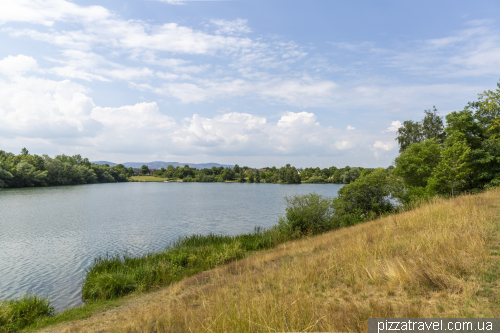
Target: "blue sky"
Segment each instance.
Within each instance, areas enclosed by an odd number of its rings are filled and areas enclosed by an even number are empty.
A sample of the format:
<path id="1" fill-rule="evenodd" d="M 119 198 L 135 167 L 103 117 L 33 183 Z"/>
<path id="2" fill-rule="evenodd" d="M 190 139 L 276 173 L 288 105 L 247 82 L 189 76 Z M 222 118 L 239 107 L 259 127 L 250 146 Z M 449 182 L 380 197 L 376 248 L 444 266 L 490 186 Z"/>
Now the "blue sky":
<path id="1" fill-rule="evenodd" d="M 213 162 L 256 166 L 283 165 L 290 163 L 297 166 L 389 166 L 397 155 L 395 132 L 404 120 L 422 118 L 423 110 L 436 106 L 441 115 L 461 109 L 484 90 L 494 88 L 500 77 L 500 3 L 496 1 L 303 1 L 287 0 L 197 1 L 163 0 L 111 1 L 18 0 L 0 2 L 0 149 L 17 153 L 24 147 L 37 154 L 81 154 L 91 159 L 117 162 L 162 160 L 198 163 Z"/>

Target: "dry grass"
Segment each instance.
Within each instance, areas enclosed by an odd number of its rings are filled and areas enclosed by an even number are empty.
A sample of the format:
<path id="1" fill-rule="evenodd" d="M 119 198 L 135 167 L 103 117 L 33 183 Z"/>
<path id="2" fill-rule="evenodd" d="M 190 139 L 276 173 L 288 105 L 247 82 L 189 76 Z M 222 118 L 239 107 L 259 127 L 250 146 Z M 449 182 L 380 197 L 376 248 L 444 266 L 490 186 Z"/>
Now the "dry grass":
<path id="1" fill-rule="evenodd" d="M 495 317 L 499 315 L 498 307 L 488 295 L 483 295 L 485 276 L 491 267 L 490 249 L 499 230 L 498 223 L 499 191 L 491 191 L 474 196 L 464 196 L 451 200 L 436 200 L 417 209 L 322 235 L 283 244 L 275 249 L 258 253 L 252 257 L 184 280 L 160 291 L 145 295 L 122 307 L 90 318 L 47 329 L 45 331 L 86 332 L 239 332 L 310 331 L 341 331 L 366 332 L 368 317 Z"/>

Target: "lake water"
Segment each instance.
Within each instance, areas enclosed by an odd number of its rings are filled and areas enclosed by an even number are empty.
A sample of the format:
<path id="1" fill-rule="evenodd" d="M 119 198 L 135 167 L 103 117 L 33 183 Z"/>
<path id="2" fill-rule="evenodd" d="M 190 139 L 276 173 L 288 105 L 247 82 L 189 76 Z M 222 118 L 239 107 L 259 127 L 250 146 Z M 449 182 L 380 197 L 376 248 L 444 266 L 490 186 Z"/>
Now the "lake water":
<path id="1" fill-rule="evenodd" d="M 276 224 L 277 218 L 285 213 L 284 196 L 314 192 L 333 198 L 342 185 L 328 184 L 307 184 L 293 185 L 230 183 L 114 183 L 104 184 L 39 188 L 5 189 L 0 191 L 0 285 L 1 299 L 12 299 L 30 291 L 50 297 L 57 310 L 81 305 L 81 285 L 85 269 L 90 266 L 96 256 L 126 252 L 133 255 L 162 250 L 170 242 L 183 235 L 212 233 L 233 235 L 253 231 L 255 226 L 268 227 Z"/>

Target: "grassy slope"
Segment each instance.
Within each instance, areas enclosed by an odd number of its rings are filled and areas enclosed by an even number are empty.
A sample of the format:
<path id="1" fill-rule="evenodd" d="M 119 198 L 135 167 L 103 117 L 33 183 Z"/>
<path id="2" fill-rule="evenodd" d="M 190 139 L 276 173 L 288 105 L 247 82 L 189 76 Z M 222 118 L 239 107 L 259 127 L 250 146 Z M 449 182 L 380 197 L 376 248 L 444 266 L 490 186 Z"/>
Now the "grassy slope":
<path id="1" fill-rule="evenodd" d="M 274 249 L 258 253 L 250 258 L 188 278 L 157 292 L 124 298 L 118 308 L 89 318 L 46 328 L 45 331 L 84 332 L 122 331 L 137 332 L 196 332 L 317 331 L 366 331 L 368 317 L 500 317 L 500 296 L 498 285 L 500 274 L 500 215 L 500 191 L 491 191 L 480 195 L 462 197 L 452 200 L 439 200 L 411 211 L 322 235 L 283 244 Z"/>

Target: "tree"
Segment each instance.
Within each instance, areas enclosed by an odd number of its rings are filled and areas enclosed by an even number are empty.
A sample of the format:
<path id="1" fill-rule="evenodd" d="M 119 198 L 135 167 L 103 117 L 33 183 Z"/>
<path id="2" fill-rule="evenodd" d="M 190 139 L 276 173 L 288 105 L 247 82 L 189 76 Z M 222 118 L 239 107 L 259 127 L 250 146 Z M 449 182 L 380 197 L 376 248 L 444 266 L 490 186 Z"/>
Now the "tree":
<path id="1" fill-rule="evenodd" d="M 394 171 L 396 175 L 403 177 L 405 184 L 410 187 L 420 187 L 424 188 L 427 186 L 428 180 L 432 175 L 434 169 L 439 163 L 441 159 L 441 148 L 435 139 L 431 139 L 412 144 L 395 159 L 395 163 L 396 167 Z"/>
<path id="2" fill-rule="evenodd" d="M 458 140 L 454 137 L 448 137 L 445 148 L 441 151 L 441 160 L 434 170 L 433 175 L 429 180 L 429 186 L 438 192 L 443 193 L 445 188 L 451 188 L 451 194 L 453 199 L 455 189 L 463 182 L 470 172 L 470 168 L 467 161 L 471 150 L 467 145 L 465 141 Z"/>
<path id="3" fill-rule="evenodd" d="M 4 169 L 0 166 L 0 188 L 6 187 L 7 181 L 13 178 L 13 175 L 9 172 Z"/>
<path id="4" fill-rule="evenodd" d="M 392 199 L 396 199 L 401 194 L 402 182 L 389 172 L 382 168 L 379 168 L 355 181 L 341 188 L 338 192 L 338 196 L 333 199 L 333 206 L 339 225 L 349 225 L 394 210 L 394 205 Z"/>
<path id="5" fill-rule="evenodd" d="M 409 120 L 403 122 L 403 125 L 398 130 L 396 139 L 400 148 L 399 152 L 402 152 L 414 143 L 429 139 L 435 139 L 439 143 L 443 143 L 446 137 L 442 117 L 438 116 L 438 112 L 434 105 L 432 112 L 431 110 L 424 110 L 425 115 L 423 120 L 419 122 Z"/>
<path id="6" fill-rule="evenodd" d="M 147 165 L 143 165 L 142 164 L 140 173 L 143 175 L 149 174 L 150 172 L 150 171 Z"/>

